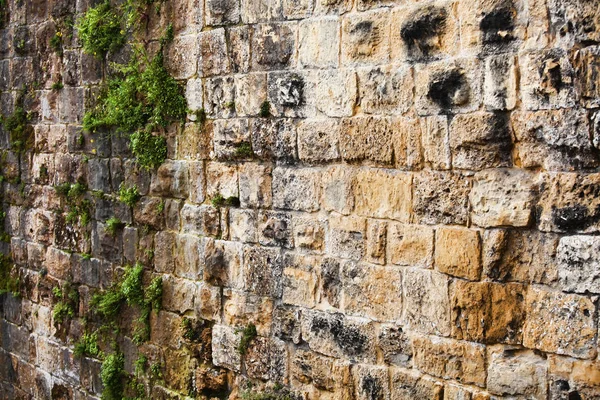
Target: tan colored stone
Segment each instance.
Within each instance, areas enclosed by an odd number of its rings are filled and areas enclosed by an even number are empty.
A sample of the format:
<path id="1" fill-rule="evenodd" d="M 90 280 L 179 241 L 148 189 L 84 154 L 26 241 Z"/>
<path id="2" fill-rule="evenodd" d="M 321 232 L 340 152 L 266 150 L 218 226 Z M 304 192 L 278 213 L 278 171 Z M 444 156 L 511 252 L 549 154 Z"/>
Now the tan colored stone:
<path id="1" fill-rule="evenodd" d="M 388 368 L 384 366 L 375 366 L 360 364 L 352 366 L 352 374 L 354 379 L 355 397 L 358 400 L 370 400 L 374 398 L 389 399 L 390 394 L 388 372 Z"/>
<path id="2" fill-rule="evenodd" d="M 460 173 L 452 172 L 423 171 L 414 175 L 413 210 L 416 222 L 424 224 L 455 224 L 466 225 L 468 214 L 468 195 L 470 188 L 470 178 Z"/>
<path id="3" fill-rule="evenodd" d="M 399 368 L 390 368 L 391 382 L 391 400 L 407 400 L 418 399 L 441 400 L 445 392 L 443 384 L 427 376 L 421 374 L 415 370 Z"/>
<path id="4" fill-rule="evenodd" d="M 338 393 L 342 391 L 344 387 L 349 385 L 351 378 L 349 364 L 342 361 L 337 361 L 328 357 L 322 356 L 314 352 L 298 349 L 293 356 L 290 368 L 290 372 L 292 379 L 305 384 L 309 383 L 320 389 Z"/>
<path id="5" fill-rule="evenodd" d="M 273 172 L 273 207 L 281 209 L 309 211 L 315 211 L 319 209 L 320 183 L 320 174 L 318 170 L 310 169 L 296 169 L 276 167 Z"/>
<path id="6" fill-rule="evenodd" d="M 432 169 L 441 170 L 445 170 L 450 168 L 449 126 L 447 116 L 433 116 L 421 118 L 421 135 L 424 163 Z"/>
<path id="7" fill-rule="evenodd" d="M 600 294 L 600 263 L 599 254 L 600 238 L 593 236 L 588 236 L 578 235 L 576 236 L 568 236 L 561 238 L 557 250 L 557 256 L 560 286 L 563 291 L 574 292 L 582 294 L 592 293 L 595 294 Z"/>
<path id="8" fill-rule="evenodd" d="M 239 166 L 238 175 L 239 173 L 239 191 L 240 203 L 242 207 L 255 208 L 267 208 L 271 206 L 272 202 L 272 191 L 271 187 L 272 183 L 271 173 L 272 169 L 269 165 L 265 165 L 253 163 L 244 163 Z"/>
<path id="9" fill-rule="evenodd" d="M 546 359 L 536 354 L 530 350 L 521 350 L 517 347 L 494 346 L 488 349 L 488 366 L 487 388 L 491 393 L 499 395 L 512 395 L 525 396 L 529 398 L 540 399 L 547 399 L 547 381 L 548 364 Z"/>
<path id="10" fill-rule="evenodd" d="M 458 228 L 448 228 L 444 227 L 436 230 L 435 255 L 435 265 L 437 270 L 451 275 L 460 277 L 471 280 L 478 280 L 481 274 L 482 269 L 481 260 L 481 241 L 478 231 Z"/>
<path id="11" fill-rule="evenodd" d="M 299 218 L 293 217 L 293 231 L 294 241 L 296 248 L 318 253 L 322 253 L 325 246 L 325 233 L 326 229 L 324 220 L 320 220 L 308 218 Z"/>
<path id="12" fill-rule="evenodd" d="M 241 337 L 235 333 L 234 328 L 222 325 L 215 325 L 212 330 L 212 351 L 213 361 L 216 366 L 221 366 L 236 372 L 240 372 L 241 368 L 241 356 L 237 349 Z"/>
<path id="13" fill-rule="evenodd" d="M 373 68 L 362 68 L 358 70 L 358 81 L 360 105 L 362 112 L 369 114 L 389 114 L 393 115 L 406 113 L 411 108 L 413 101 L 413 89 L 412 68 L 407 65 L 389 65 L 387 66 L 380 66 Z"/>
<path id="14" fill-rule="evenodd" d="M 342 21 L 341 60 L 343 65 L 347 66 L 358 65 L 368 63 L 383 63 L 387 61 L 389 57 L 389 16 L 388 12 L 380 10 L 367 12 L 353 15 L 353 18 L 345 17 Z"/>
<path id="15" fill-rule="evenodd" d="M 298 155 L 301 161 L 311 163 L 318 163 L 334 161 L 340 158 L 338 146 L 340 135 L 340 125 L 337 119 L 327 119 L 325 120 L 305 120 L 300 122 L 297 129 L 298 141 Z"/>
<path id="16" fill-rule="evenodd" d="M 329 234 L 326 238 L 326 249 L 331 255 L 343 258 L 348 258 L 356 260 L 360 260 L 364 256 L 366 245 L 366 219 L 357 217 L 343 217 L 332 215 L 329 220 Z"/>
<path id="17" fill-rule="evenodd" d="M 367 220 L 367 239 L 366 260 L 375 264 L 385 265 L 386 261 L 387 228 L 387 223 L 376 220 Z"/>
<path id="18" fill-rule="evenodd" d="M 394 219 L 403 222 L 409 222 L 411 211 L 411 190 L 412 176 L 409 174 L 399 173 L 391 170 L 369 169 L 360 169 L 357 173 L 353 186 L 354 186 L 355 208 L 357 214 L 368 217 L 385 218 Z"/>
<path id="19" fill-rule="evenodd" d="M 263 102 L 266 101 L 267 95 L 267 78 L 265 73 L 257 73 L 255 74 L 249 74 L 235 77 L 235 109 L 238 116 L 255 116 L 259 115 Z"/>
<path id="20" fill-rule="evenodd" d="M 388 253 L 390 258 L 390 262 L 397 265 L 410 266 L 431 267 L 433 260 L 433 256 L 434 234 L 433 229 L 425 226 L 397 224 L 390 224 L 388 236 Z"/>
<path id="21" fill-rule="evenodd" d="M 312 308 L 316 305 L 317 297 L 318 281 L 316 271 L 317 266 L 319 265 L 320 259 L 312 256 L 305 256 L 289 254 L 285 256 L 285 267 L 283 271 L 283 288 L 282 301 L 287 304 Z"/>
<path id="22" fill-rule="evenodd" d="M 484 84 L 484 103 L 487 109 L 500 110 L 512 110 L 516 107 L 518 98 L 518 67 L 516 57 L 507 57 L 504 55 L 493 56 L 487 59 L 485 63 Z"/>
<path id="23" fill-rule="evenodd" d="M 267 336 L 270 332 L 272 323 L 273 301 L 266 297 L 261 297 L 234 290 L 228 290 L 224 293 L 223 314 L 223 321 L 228 325 L 243 328 L 250 324 L 255 324 L 259 335 Z"/>
<path id="24" fill-rule="evenodd" d="M 347 161 L 366 161 L 378 164 L 389 165 L 393 162 L 394 141 L 392 139 L 394 134 L 390 119 L 382 117 L 367 116 L 365 117 L 359 117 L 343 119 L 341 124 L 340 147 L 340 152 L 343 159 Z"/>
<path id="25" fill-rule="evenodd" d="M 298 63 L 300 68 L 336 68 L 339 63 L 340 22 L 338 17 L 331 16 L 321 18 L 304 20 L 299 23 L 299 32 Z"/>

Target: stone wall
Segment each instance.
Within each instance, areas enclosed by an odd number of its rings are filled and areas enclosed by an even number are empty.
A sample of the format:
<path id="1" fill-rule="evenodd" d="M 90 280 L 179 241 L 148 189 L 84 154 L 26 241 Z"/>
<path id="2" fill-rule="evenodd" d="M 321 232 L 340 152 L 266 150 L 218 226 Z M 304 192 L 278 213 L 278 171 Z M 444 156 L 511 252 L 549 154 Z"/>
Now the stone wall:
<path id="1" fill-rule="evenodd" d="M 100 399 L 104 378 L 102 364 L 110 353 L 123 353 L 125 372 L 145 389 L 140 398 L 347 399 L 384 400 L 417 399 L 600 399 L 598 344 L 600 277 L 600 91 L 600 6 L 593 0 L 456 0 L 432 2 L 407 0 L 166 0 L 158 13 L 152 5 L 142 17 L 146 48 L 152 49 L 169 22 L 176 37 L 165 51 L 166 66 L 183 87 L 190 111 L 186 124 L 174 124 L 162 134 L 167 138 L 167 161 L 150 171 L 137 166 L 124 135 L 108 130 L 92 133 L 81 130 L 83 114 L 93 106 L 96 89 L 123 52 L 110 53 L 106 63 L 82 52 L 78 34 L 63 35 L 61 51 L 53 50 L 53 38 L 90 7 L 89 0 L 9 0 L 3 7 L 4 27 L 0 32 L 0 105 L 4 116 L 14 115 L 23 84 L 30 146 L 15 143 L 5 126 L 1 132 L 5 261 L 15 265 L 9 278 L 17 287 L 1 297 L 0 344 L 0 399 Z M 76 356 L 73 347 L 100 325 L 94 318 L 93 295 L 113 287 L 126 265 L 144 265 L 144 282 L 162 276 L 162 308 L 150 313 L 150 340 L 134 343 L 132 329 L 140 310 L 121 307 L 118 328 L 98 340 L 103 354 Z M 84 188 L 91 221 L 77 224 L 57 186 L 79 182 Z M 56 307 L 65 299 L 52 288 L 77 292 L 75 307 L 58 321 Z M 132 208 L 118 200 L 123 181 L 142 195 Z M 148 362 L 147 373 L 134 372 L 141 353 Z"/>

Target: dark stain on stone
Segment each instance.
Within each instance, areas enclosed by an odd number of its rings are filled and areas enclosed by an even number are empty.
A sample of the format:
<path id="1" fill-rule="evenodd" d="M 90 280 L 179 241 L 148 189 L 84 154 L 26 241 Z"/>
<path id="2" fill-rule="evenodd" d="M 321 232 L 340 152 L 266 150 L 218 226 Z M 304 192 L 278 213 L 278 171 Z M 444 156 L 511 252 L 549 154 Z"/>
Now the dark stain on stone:
<path id="1" fill-rule="evenodd" d="M 430 82 L 427 97 L 443 109 L 447 109 L 459 105 L 465 104 L 469 98 L 469 87 L 464 72 L 456 68 L 455 69 L 434 75 Z"/>
<path id="2" fill-rule="evenodd" d="M 571 391 L 573 392 L 569 392 L 568 396 L 568 400 L 582 400 L 582 398 L 578 391 Z"/>
<path id="3" fill-rule="evenodd" d="M 492 11 L 486 14 L 485 15 L 480 22 L 480 29 L 482 32 L 484 44 L 495 44 L 508 42 L 514 39 L 513 35 L 511 33 L 514 28 L 514 18 L 515 12 L 512 7 L 504 7 Z"/>
<path id="4" fill-rule="evenodd" d="M 314 317 L 311 326 L 311 330 L 316 333 L 327 333 L 331 335 L 334 341 L 342 350 L 347 356 L 355 356 L 364 352 L 367 341 L 367 337 L 362 334 L 357 328 L 350 326 L 345 326 L 343 322 L 343 318 L 342 314 L 336 313 L 330 318 L 318 316 Z"/>
<path id="5" fill-rule="evenodd" d="M 380 384 L 377 379 L 372 377 L 371 375 L 368 375 L 362 378 L 361 387 L 367 396 L 368 400 L 379 400 L 383 398 L 382 388 Z"/>
<path id="6" fill-rule="evenodd" d="M 558 389 L 558 390 L 563 391 L 569 390 L 570 388 L 568 381 L 564 380 L 557 380 L 555 383 Z"/>
<path id="7" fill-rule="evenodd" d="M 61 400 L 68 400 L 72 398 L 72 396 L 68 388 L 62 385 L 53 385 L 51 393 L 52 399 Z"/>
<path id="8" fill-rule="evenodd" d="M 399 34 L 408 47 L 410 56 L 414 58 L 427 58 L 430 54 L 438 45 L 433 39 L 440 36 L 446 27 L 447 13 L 445 9 L 433 6 L 429 6 L 421 9 L 414 13 L 402 27 Z"/>
<path id="9" fill-rule="evenodd" d="M 325 259 L 321 265 L 322 276 L 321 276 L 323 288 L 323 293 L 328 302 L 335 307 L 339 306 L 339 294 L 341 289 L 340 268 L 339 262 L 333 259 Z"/>
<path id="10" fill-rule="evenodd" d="M 600 205 L 594 212 L 590 213 L 590 210 L 586 207 L 577 203 L 575 205 L 552 209 L 552 221 L 558 228 L 564 231 L 577 231 L 584 230 L 600 221 Z"/>
<path id="11" fill-rule="evenodd" d="M 298 76 L 294 76 L 287 80 L 281 82 L 279 86 L 279 97 L 283 106 L 291 107 L 295 107 L 300 106 L 304 103 L 304 82 L 302 78 Z"/>

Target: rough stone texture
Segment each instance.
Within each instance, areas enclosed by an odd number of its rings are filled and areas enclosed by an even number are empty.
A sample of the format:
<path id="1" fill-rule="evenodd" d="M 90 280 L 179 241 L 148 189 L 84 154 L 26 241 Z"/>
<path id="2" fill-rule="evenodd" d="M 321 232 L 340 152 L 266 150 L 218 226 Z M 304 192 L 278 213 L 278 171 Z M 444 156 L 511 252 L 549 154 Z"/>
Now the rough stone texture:
<path id="1" fill-rule="evenodd" d="M 70 28 L 96 0 L 0 0 L 0 289 L 5 289 L 7 265 L 18 287 L 0 296 L 0 399 L 109 399 L 103 390 L 101 357 L 75 355 L 76 342 L 105 323 L 94 298 L 120 280 L 127 265 L 143 265 L 143 285 L 162 277 L 162 310 L 150 312 L 148 341 L 139 342 L 146 310 L 123 302 L 115 322 L 120 332 L 99 331 L 103 353 L 123 352 L 126 374 L 134 374 L 139 355 L 148 358 L 146 372 L 135 374 L 144 398 L 356 400 L 459 400 L 522 399 L 571 400 L 600 398 L 600 365 L 598 357 L 600 274 L 600 22 L 597 0 L 216 0 L 132 1 L 140 6 L 136 34 L 126 27 L 128 45 L 102 60 L 83 52 L 79 32 Z M 180 86 L 189 110 L 183 121 L 152 130 L 167 140 L 167 160 L 155 168 L 141 168 L 130 149 L 128 133 L 100 127 L 95 133 L 82 130 L 83 119 L 118 64 L 128 61 L 135 40 L 153 56 L 169 23 L 175 38 L 164 47 L 164 64 Z M 15 137 L 8 123 L 22 94 L 27 119 L 24 137 Z M 79 183 L 85 188 L 83 196 L 64 196 L 58 185 Z M 140 196 L 133 205 L 125 204 L 119 190 L 136 187 Z M 68 300 L 73 311 L 60 323 L 60 302 Z M 240 346 L 254 325 L 258 335 Z M 123 398 L 137 397 L 128 384 Z"/>

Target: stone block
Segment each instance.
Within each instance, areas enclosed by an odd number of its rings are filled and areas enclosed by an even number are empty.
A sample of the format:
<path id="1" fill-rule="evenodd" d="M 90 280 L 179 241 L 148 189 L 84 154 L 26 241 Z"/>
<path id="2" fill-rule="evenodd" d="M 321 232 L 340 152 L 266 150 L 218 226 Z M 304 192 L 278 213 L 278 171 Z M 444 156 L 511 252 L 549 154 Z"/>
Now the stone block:
<path id="1" fill-rule="evenodd" d="M 199 33 L 199 61 L 198 68 L 201 76 L 206 77 L 217 75 L 221 75 L 229 73 L 231 69 L 229 62 L 229 58 L 225 56 L 227 53 L 227 44 L 225 34 L 225 30 L 222 28 L 212 30 Z"/>
<path id="2" fill-rule="evenodd" d="M 315 73 L 308 71 L 278 71 L 269 73 L 267 85 L 268 87 L 268 98 L 271 108 L 271 113 L 276 116 L 291 117 L 291 118 L 298 117 L 303 118 L 316 116 L 317 85 Z"/>
<path id="3" fill-rule="evenodd" d="M 342 358 L 358 362 L 374 362 L 376 358 L 375 351 L 375 334 L 373 324 L 364 320 L 344 316 L 338 313 L 329 313 L 317 311 L 307 311 L 302 314 L 302 337 L 307 342 L 310 349 L 317 352 L 331 357 Z"/>
<path id="4" fill-rule="evenodd" d="M 207 205 L 196 206 L 189 204 L 185 204 L 181 210 L 182 229 L 184 233 L 197 234 L 207 236 L 217 236 L 220 228 L 220 217 L 217 209 Z"/>
<path id="5" fill-rule="evenodd" d="M 275 338 L 256 337 L 249 345 L 247 354 L 244 361 L 246 372 L 250 378 L 259 379 L 274 382 L 281 382 L 288 376 L 288 360 L 285 342 Z"/>
<path id="6" fill-rule="evenodd" d="M 466 384 L 473 384 L 482 387 L 486 385 L 486 365 L 485 346 L 463 341 L 457 341 L 430 336 L 422 336 L 413 339 L 414 355 L 414 363 L 417 369 L 428 374 L 445 379 L 456 379 Z"/>
<path id="7" fill-rule="evenodd" d="M 188 165 L 186 162 L 178 161 L 167 161 L 160 166 L 153 177 L 150 190 L 151 194 L 158 196 L 182 198 L 183 199 L 187 198 L 189 191 L 189 176 Z"/>
<path id="8" fill-rule="evenodd" d="M 253 163 L 244 163 L 239 166 L 239 193 L 241 207 L 256 208 L 267 208 L 271 206 L 272 202 L 272 195 L 271 186 L 272 182 L 271 173 L 271 166 Z"/>
<path id="9" fill-rule="evenodd" d="M 391 122 L 388 118 L 367 116 L 366 117 L 346 118 L 342 120 L 341 129 L 343 133 L 340 137 L 340 151 L 342 158 L 346 161 L 368 161 L 375 164 L 388 165 L 392 163 L 394 143 L 393 141 L 394 133 Z"/>
<path id="10" fill-rule="evenodd" d="M 403 328 L 394 324 L 383 324 L 380 328 L 378 335 L 378 344 L 383 356 L 384 361 L 388 364 L 407 367 L 411 367 L 412 351 L 412 339 L 403 329 Z"/>
<path id="11" fill-rule="evenodd" d="M 542 167 L 547 170 L 569 171 L 599 166 L 599 159 L 592 145 L 589 134 L 589 126 L 585 111 L 572 109 L 563 110 L 546 110 L 534 112 L 522 112 L 514 113 L 512 119 L 516 141 L 515 146 L 523 167 L 528 168 Z"/>
<path id="12" fill-rule="evenodd" d="M 573 62 L 576 76 L 575 85 L 577 96 L 584 105 L 589 108 L 600 106 L 600 87 L 597 81 L 597 77 L 600 72 L 600 48 L 597 46 L 582 49 L 576 52 Z"/>
<path id="13" fill-rule="evenodd" d="M 342 21 L 341 60 L 343 66 L 354 66 L 363 64 L 374 63 L 382 64 L 389 60 L 389 15 L 388 11 L 376 10 L 344 17 Z"/>
<path id="14" fill-rule="evenodd" d="M 299 349 L 293 355 L 290 367 L 290 373 L 292 381 L 296 381 L 303 384 L 312 384 L 317 388 L 322 390 L 340 393 L 344 390 L 344 388 L 350 386 L 350 369 L 349 364 L 342 361 L 338 361 L 315 353 L 315 352 Z"/>
<path id="15" fill-rule="evenodd" d="M 449 126 L 450 144 L 453 168 L 477 170 L 488 168 L 507 167 L 512 165 L 511 153 L 512 143 L 512 136 L 508 116 L 503 114 L 495 113 L 474 113 L 465 115 L 459 115 L 453 118 Z"/>
<path id="16" fill-rule="evenodd" d="M 339 66 L 340 24 L 339 18 L 331 16 L 304 20 L 299 23 L 298 56 L 298 66 L 303 69 L 308 68 L 335 68 Z"/>
<path id="17" fill-rule="evenodd" d="M 234 241 L 239 241 L 249 243 L 257 243 L 257 216 L 255 210 L 249 210 L 231 209 L 229 213 L 230 223 L 229 225 L 230 239 Z"/>
<path id="18" fill-rule="evenodd" d="M 258 116 L 261 111 L 261 105 L 267 100 L 267 76 L 263 73 L 257 73 L 255 74 L 249 74 L 235 77 L 235 109 L 238 116 Z"/>
<path id="19" fill-rule="evenodd" d="M 414 86 L 412 72 L 412 68 L 407 65 L 395 66 L 397 65 L 389 65 L 370 68 L 362 68 L 358 70 L 358 80 L 359 96 L 361 109 L 364 113 L 373 114 L 377 114 L 394 115 L 406 113 L 413 105 L 413 92 Z"/>
<path id="20" fill-rule="evenodd" d="M 346 215 L 350 214 L 354 207 L 353 184 L 356 172 L 346 166 L 331 166 L 322 173 L 322 204 L 326 211 L 334 211 Z"/>
<path id="21" fill-rule="evenodd" d="M 366 219 L 357 217 L 344 217 L 332 215 L 329 220 L 329 235 L 326 235 L 326 248 L 327 252 L 334 256 L 356 260 L 360 260 L 365 254 L 366 242 Z"/>
<path id="22" fill-rule="evenodd" d="M 195 75 L 197 71 L 197 62 L 199 55 L 199 49 L 198 38 L 195 34 L 188 36 L 178 36 L 173 39 L 173 43 L 167 47 L 167 53 L 165 57 L 165 65 L 168 70 L 175 79 L 188 79 Z"/>
<path id="23" fill-rule="evenodd" d="M 220 321 L 222 299 L 221 292 L 221 288 L 209 285 L 204 282 L 198 282 L 196 286 L 196 290 L 194 302 L 194 305 L 197 315 L 204 320 L 216 321 Z"/>
<path id="24" fill-rule="evenodd" d="M 468 214 L 468 196 L 470 188 L 469 178 L 465 175 L 455 172 L 423 171 L 414 175 L 413 210 L 416 221 L 423 224 L 455 224 L 466 225 Z"/>
<path id="25" fill-rule="evenodd" d="M 208 0 L 206 2 L 205 17 L 207 26 L 215 26 L 232 24 L 234 25 L 240 22 L 241 13 L 240 0 Z"/>
<path id="26" fill-rule="evenodd" d="M 278 167 L 273 170 L 273 205 L 275 208 L 282 209 L 304 211 L 315 211 L 319 209 L 320 186 L 320 171 L 313 169 L 295 169 Z"/>
<path id="27" fill-rule="evenodd" d="M 533 176 L 528 172 L 517 169 L 510 170 L 490 170 L 477 173 L 473 179 L 473 187 L 469 196 L 471 207 L 471 221 L 475 224 L 482 227 L 507 226 L 528 226 L 530 222 L 533 204 L 534 187 Z"/>
<path id="28" fill-rule="evenodd" d="M 400 268 L 362 264 L 351 262 L 344 262 L 341 270 L 342 284 L 342 300 L 344 311 L 349 314 L 381 321 L 396 321 L 400 319 L 402 312 L 402 277 Z"/>
<path id="29" fill-rule="evenodd" d="M 317 15 L 326 14 L 341 15 L 351 10 L 353 4 L 352 0 L 316 0 L 314 14 L 319 14 Z"/>
<path id="30" fill-rule="evenodd" d="M 259 24 L 255 25 L 252 37 L 252 69 L 256 71 L 265 70 L 279 70 L 294 66 L 295 62 L 295 54 L 297 27 L 297 23 L 279 23 L 277 24 Z"/>
<path id="31" fill-rule="evenodd" d="M 205 188 L 206 183 L 204 166 L 204 162 L 188 162 L 189 173 L 190 187 L 189 200 L 194 203 L 199 204 L 203 203 L 206 197 Z M 169 208 L 167 208 L 167 216 L 169 215 Z M 178 223 L 172 225 L 178 226 Z M 167 226 L 170 224 L 167 221 Z M 177 219 L 178 217 L 178 211 L 177 213 Z M 171 219 L 167 217 L 167 218 L 167 220 Z"/>
<path id="32" fill-rule="evenodd" d="M 317 298 L 318 280 L 315 270 L 320 260 L 321 259 L 310 256 L 292 255 L 286 255 L 284 260 L 285 266 L 283 273 L 283 291 L 282 300 L 284 304 L 294 305 L 303 307 L 314 308 Z"/>
<path id="33" fill-rule="evenodd" d="M 245 288 L 251 293 L 261 296 L 270 296 L 276 298 L 281 297 L 282 285 L 283 257 L 281 253 L 278 249 L 274 249 L 245 246 L 243 255 L 244 265 L 244 276 Z"/>
<path id="34" fill-rule="evenodd" d="M 433 260 L 434 232 L 432 228 L 425 226 L 393 223 L 389 225 L 388 234 L 388 247 L 389 261 L 394 264 L 398 265 L 407 266 L 431 267 Z"/>
<path id="35" fill-rule="evenodd" d="M 238 182 L 238 175 L 237 166 L 229 164 L 216 162 L 210 162 L 206 164 L 206 194 L 208 198 L 212 199 L 221 194 L 222 198 L 239 197 Z"/>
<path id="36" fill-rule="evenodd" d="M 286 119 L 260 119 L 254 119 L 250 121 L 250 127 L 252 146 L 255 155 L 262 160 L 268 161 L 275 159 L 283 163 L 292 164 L 298 159 L 296 148 L 297 135 L 296 128 L 292 120 Z"/>
<path id="37" fill-rule="evenodd" d="M 435 261 L 436 269 L 447 274 L 471 280 L 479 280 L 482 271 L 481 256 L 481 239 L 478 231 L 459 228 L 444 227 L 436 230 L 435 254 Z"/>
<path id="38" fill-rule="evenodd" d="M 248 121 L 245 119 L 228 119 L 224 120 L 218 120 L 214 122 L 214 151 L 215 157 L 219 160 L 230 160 L 242 158 L 247 158 L 247 154 L 243 153 L 240 153 L 240 149 L 250 144 L 250 133 L 248 129 Z"/>
<path id="39" fill-rule="evenodd" d="M 442 274 L 435 271 L 416 268 L 403 269 L 403 284 L 402 288 L 403 296 L 403 310 L 402 321 L 407 328 L 415 331 L 446 336 L 450 335 L 450 307 L 448 283 L 448 278 Z"/>
<path id="40" fill-rule="evenodd" d="M 203 244 L 200 238 L 192 235 L 182 234 L 184 235 L 177 235 L 175 245 L 176 245 L 175 260 L 175 275 L 179 277 L 194 280 L 198 280 L 198 278 L 203 276 L 202 266 L 203 256 Z"/>
<path id="41" fill-rule="evenodd" d="M 294 244 L 297 249 L 318 253 L 322 253 L 325 246 L 325 240 L 326 224 L 325 220 L 309 218 L 293 217 L 292 221 L 293 237 Z"/>
<path id="42" fill-rule="evenodd" d="M 597 361 L 584 360 L 580 360 L 569 357 L 549 355 L 548 360 L 550 384 L 549 390 L 551 399 L 563 399 L 572 396 L 582 396 L 582 398 L 593 398 L 597 393 L 597 389 L 600 382 L 600 366 Z"/>
<path id="43" fill-rule="evenodd" d="M 212 351 L 213 361 L 216 366 L 220 366 L 239 373 L 241 369 L 241 355 L 237 350 L 241 337 L 240 335 L 236 334 L 234 328 L 222 325 L 215 325 L 212 330 Z"/>
<path id="44" fill-rule="evenodd" d="M 204 255 L 204 280 L 212 285 L 239 288 L 243 288 L 242 263 L 243 246 L 239 243 L 224 241 L 217 241 L 210 239 L 205 242 Z"/>
<path id="45" fill-rule="evenodd" d="M 356 396 L 354 397 L 358 400 L 369 400 L 374 398 L 381 399 L 390 399 L 388 369 L 384 366 L 373 366 L 361 364 L 353 365 L 352 372 Z"/>
<path id="46" fill-rule="evenodd" d="M 464 113 L 474 111 L 479 108 L 481 101 L 481 69 L 478 59 L 460 58 L 453 60 L 446 60 L 424 65 L 418 65 L 415 69 L 415 108 L 420 116 L 424 116 L 437 114 Z"/>
<path id="47" fill-rule="evenodd" d="M 164 231 L 156 233 L 154 240 L 155 244 L 153 262 L 154 260 L 154 266 L 157 272 L 166 273 L 171 273 L 174 269 L 175 265 L 173 255 L 175 251 L 175 246 L 176 234 L 172 232 Z"/>
<path id="48" fill-rule="evenodd" d="M 356 73 L 352 70 L 341 69 L 335 70 L 321 71 L 315 74 L 318 83 L 316 86 L 316 100 L 315 104 L 318 111 L 329 117 L 349 117 L 353 115 L 355 106 L 357 99 L 357 82 Z"/>
<path id="49" fill-rule="evenodd" d="M 204 106 L 206 114 L 210 118 L 232 118 L 235 114 L 235 97 L 236 93 L 235 88 L 235 79 L 231 76 L 217 77 L 209 78 L 204 80 Z M 218 127 L 231 123 L 235 123 L 235 121 L 215 121 L 215 132 Z"/>
<path id="50" fill-rule="evenodd" d="M 596 312 L 596 307 L 593 300 L 587 297 L 571 294 L 566 294 L 530 287 L 525 298 L 526 319 L 523 330 L 523 345 L 528 348 L 541 350 L 547 352 L 567 355 L 579 358 L 592 358 L 596 356 L 597 350 L 596 336 L 598 331 L 597 322 L 594 317 Z M 571 333 L 577 331 L 577 336 Z M 565 329 L 567 325 L 569 329 Z"/>
<path id="51" fill-rule="evenodd" d="M 411 215 L 412 204 L 411 194 L 412 176 L 409 174 L 396 172 L 391 170 L 375 169 L 360 169 L 357 173 L 353 184 L 354 188 L 355 212 L 362 216 L 393 219 L 403 222 L 408 222 Z"/>
<path id="52" fill-rule="evenodd" d="M 292 228 L 292 220 L 290 214 L 281 212 L 265 211 L 259 211 L 257 221 L 258 226 L 257 230 L 259 243 L 264 246 L 274 246 L 291 249 L 294 247 Z"/>
<path id="53" fill-rule="evenodd" d="M 560 287 L 564 291 L 585 294 L 589 293 L 596 294 L 600 294 L 600 259 L 599 254 L 600 242 L 599 237 L 578 235 L 579 236 L 566 236 L 561 238 L 557 249 L 557 257 L 559 280 Z"/>
<path id="54" fill-rule="evenodd" d="M 488 110 L 512 110 L 516 107 L 518 99 L 518 67 L 516 57 L 506 57 L 506 55 L 490 56 L 485 62 L 484 83 L 483 90 L 484 104 Z"/>
<path id="55" fill-rule="evenodd" d="M 394 368 L 390 370 L 391 382 L 391 400 L 429 399 L 434 400 L 442 400 L 445 390 L 444 385 L 428 376 L 423 375 L 415 370 L 400 368 Z"/>
<path id="56" fill-rule="evenodd" d="M 159 212 L 160 208 L 164 206 L 164 201 L 157 197 L 141 197 L 133 209 L 134 219 L 137 223 L 149 226 L 159 230 L 164 228 L 164 217 L 163 213 Z"/>
<path id="57" fill-rule="evenodd" d="M 385 265 L 386 263 L 386 249 L 388 228 L 387 223 L 376 220 L 367 220 L 367 234 L 366 259 L 369 262 L 376 264 Z"/>
<path id="58" fill-rule="evenodd" d="M 250 58 L 251 27 L 247 25 L 239 26 L 232 27 L 227 30 L 229 42 L 228 45 L 229 54 L 232 71 L 235 73 L 244 73 L 249 71 L 250 67 L 251 57 Z"/>
<path id="59" fill-rule="evenodd" d="M 324 120 L 321 119 L 317 120 L 304 120 L 298 124 L 297 132 L 298 138 L 298 155 L 300 160 L 308 163 L 315 164 L 334 161 L 340 158 L 339 148 L 339 139 L 341 135 L 340 122 L 336 119 L 328 119 Z"/>
<path id="60" fill-rule="evenodd" d="M 286 19 L 294 19 L 307 18 L 311 16 L 314 6 L 315 0 L 282 0 L 283 10 L 283 17 Z"/>
<path id="61" fill-rule="evenodd" d="M 490 392 L 497 395 L 522 396 L 533 398 L 547 398 L 547 382 L 548 364 L 546 358 L 536 354 L 530 350 L 520 350 L 519 348 L 507 346 L 494 346 L 488 349 L 488 368 L 487 387 Z"/>
<path id="62" fill-rule="evenodd" d="M 177 278 L 173 276 L 163 276 L 163 285 L 162 306 L 164 310 L 183 314 L 189 311 L 195 310 L 194 301 L 196 293 L 196 283 L 190 280 Z"/>
<path id="63" fill-rule="evenodd" d="M 251 324 L 256 325 L 257 333 L 262 336 L 268 336 L 272 326 L 273 320 L 272 316 L 274 307 L 273 300 L 267 297 L 261 297 L 235 290 L 229 290 L 224 293 L 223 314 L 225 323 L 232 326 L 242 328 Z"/>
<path id="64" fill-rule="evenodd" d="M 241 0 L 242 22 L 252 24 L 252 23 L 275 20 L 280 19 L 282 15 L 282 0 Z"/>

